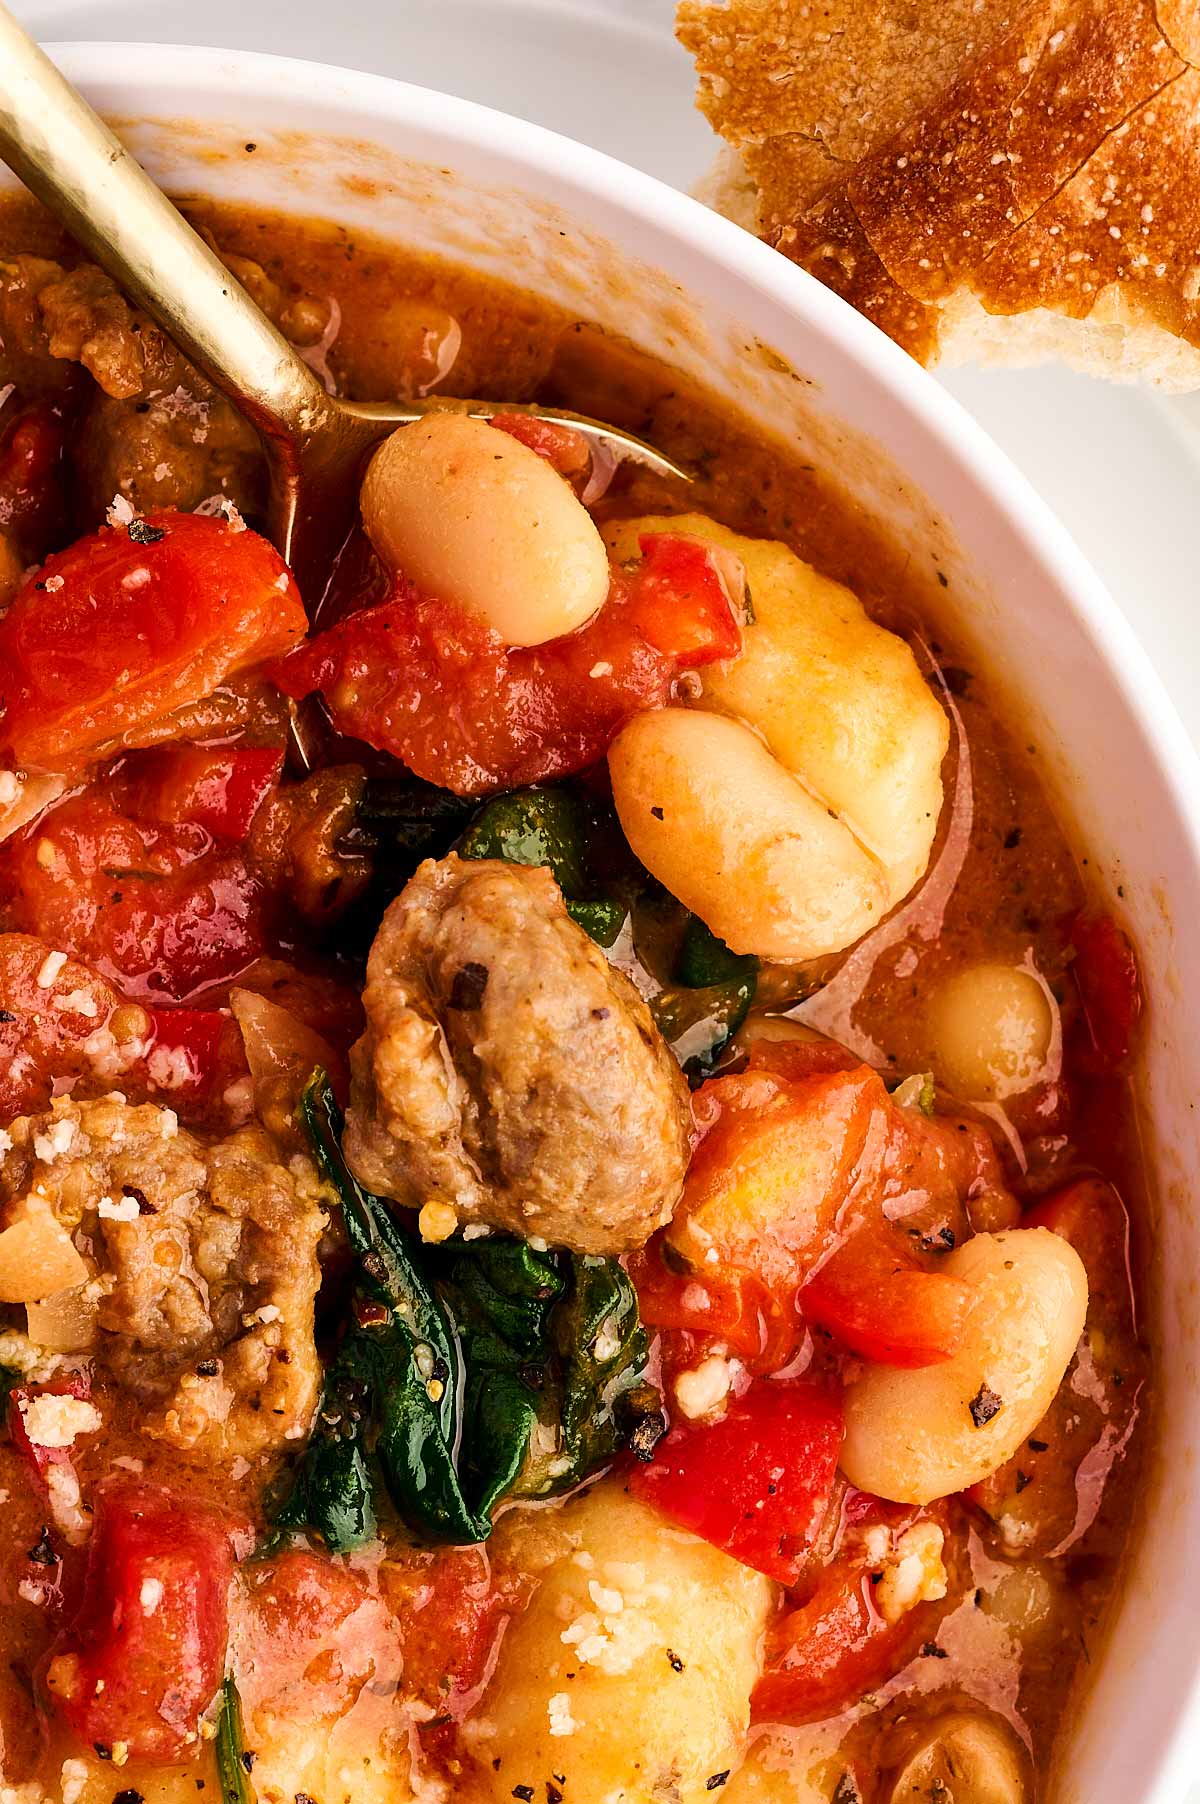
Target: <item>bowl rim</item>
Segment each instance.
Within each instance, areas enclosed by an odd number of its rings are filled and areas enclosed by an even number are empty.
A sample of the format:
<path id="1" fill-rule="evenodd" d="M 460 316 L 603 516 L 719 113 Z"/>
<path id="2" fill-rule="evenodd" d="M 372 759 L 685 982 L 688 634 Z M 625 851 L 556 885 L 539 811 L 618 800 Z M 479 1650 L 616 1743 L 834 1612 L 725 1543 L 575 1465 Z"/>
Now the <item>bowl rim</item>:
<path id="1" fill-rule="evenodd" d="M 1133 722 L 1162 783 L 1178 850 L 1200 888 L 1200 752 L 1134 629 L 1067 529 L 1017 466 L 958 400 L 882 331 L 805 271 L 737 225 L 654 176 L 556 132 L 490 107 L 387 76 L 307 59 L 205 46 L 72 39 L 46 42 L 46 51 L 81 88 L 142 89 L 154 96 L 145 117 L 169 117 L 172 100 L 200 87 L 227 96 L 232 115 L 244 97 L 339 107 L 361 120 L 366 140 L 373 121 L 403 119 L 416 130 L 552 174 L 554 185 L 639 221 L 705 261 L 718 264 L 773 305 L 799 317 L 916 423 L 1009 528 L 1090 642 Z M 1180 1691 L 1139 1804 L 1184 1804 L 1194 1774 L 1191 1741 L 1200 1725 L 1200 1657 Z"/>

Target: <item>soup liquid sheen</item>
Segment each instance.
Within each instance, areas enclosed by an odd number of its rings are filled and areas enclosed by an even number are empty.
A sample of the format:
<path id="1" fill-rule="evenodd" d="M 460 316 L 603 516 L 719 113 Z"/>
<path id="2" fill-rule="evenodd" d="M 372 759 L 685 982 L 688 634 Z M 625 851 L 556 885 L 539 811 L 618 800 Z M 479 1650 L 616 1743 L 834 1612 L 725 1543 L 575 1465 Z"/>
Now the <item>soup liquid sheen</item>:
<path id="1" fill-rule="evenodd" d="M 877 620 L 909 636 L 955 723 L 934 863 L 951 855 L 962 866 L 936 919 L 918 906 L 872 960 L 858 960 L 817 1020 L 897 1077 L 931 1068 L 934 1049 L 924 1004 L 944 975 L 979 960 L 1034 968 L 1059 1000 L 1069 995 L 1067 922 L 1089 901 L 1093 875 L 1042 785 L 1037 747 L 1023 735 L 1020 708 L 993 683 L 931 548 L 892 541 L 839 492 L 836 469 L 815 469 L 659 362 L 522 292 L 325 224 L 205 204 L 188 210 L 225 253 L 253 259 L 311 319 L 309 355 L 346 396 L 367 400 L 430 392 L 553 403 L 630 428 L 697 473 L 690 487 L 623 472 L 597 510 L 599 516 L 696 509 L 746 534 L 777 538 L 854 591 Z M 892 1764 L 907 1726 L 955 1704 L 982 1704 L 1014 1724 L 1044 1776 L 1075 1690 L 1102 1641 L 1102 1614 L 1116 1582 L 1146 1430 L 1145 1349 L 1132 1329 L 1121 1349 L 1129 1406 L 1078 1500 L 1074 1525 L 1052 1557 L 1021 1562 L 979 1511 L 952 1509 L 956 1603 L 932 1643 L 900 1675 L 835 1721 L 790 1731 L 764 1727 L 758 1749 L 764 1768 L 793 1761 L 798 1775 L 817 1764 L 824 1790 L 746 1784 L 745 1799 L 826 1799 L 850 1758 L 867 1772 Z M 1009 1174 L 1023 1200 L 1081 1172 L 1099 1170 L 1119 1185 L 1132 1217 L 1133 1271 L 1140 1272 L 1145 1194 L 1129 1079 L 1116 1076 L 1043 1084 L 992 1118 L 1026 1166 Z M 40 1754 L 33 1710 L 19 1699 L 46 1646 L 45 1618 L 6 1577 L 0 1584 L 0 1720 L 29 1723 L 28 1738 L 2 1750 L 13 1773 L 37 1773 L 56 1798 L 63 1763 L 82 1751 L 54 1731 Z M 143 1460 L 145 1472 L 260 1516 L 262 1475 L 252 1471 L 234 1484 L 139 1436 L 123 1400 L 105 1395 L 106 1433 L 76 1450 L 84 1492 L 120 1458 Z M 12 1575 L 38 1537 L 42 1508 L 12 1447 L 0 1443 L 0 1570 Z M 193 1773 L 118 1772 L 91 1762 L 79 1804 L 140 1792 L 150 1802 L 218 1792 L 206 1750 Z M 0 210 L 0 259 L 18 250 L 74 259 L 55 228 L 26 205 Z M 800 1003 L 839 971 L 838 959 L 804 968 L 767 968 L 757 1011 L 779 1013 Z M 452 1733 L 428 1757 L 453 1781 L 463 1773 Z M 355 1708 L 364 1733 L 382 1706 L 364 1697 Z M 80 533 L 100 523 L 84 508 L 74 524 Z"/>

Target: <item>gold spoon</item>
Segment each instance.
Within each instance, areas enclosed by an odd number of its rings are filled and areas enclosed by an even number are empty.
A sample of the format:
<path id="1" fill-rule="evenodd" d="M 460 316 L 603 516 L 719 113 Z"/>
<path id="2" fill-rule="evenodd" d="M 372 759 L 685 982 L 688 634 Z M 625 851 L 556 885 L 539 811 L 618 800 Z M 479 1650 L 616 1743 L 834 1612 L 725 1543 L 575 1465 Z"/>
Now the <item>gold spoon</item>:
<path id="1" fill-rule="evenodd" d="M 633 436 L 591 419 L 550 409 L 484 401 L 355 403 L 335 398 L 109 129 L 0 3 L 0 156 L 68 231 L 251 422 L 262 440 L 268 468 L 267 533 L 296 575 L 302 594 L 318 602 L 331 560 L 351 521 L 365 454 L 392 431 L 446 405 L 482 418 L 517 410 L 571 426 L 619 460 L 635 462 L 661 475 L 687 480 L 678 465 Z"/>

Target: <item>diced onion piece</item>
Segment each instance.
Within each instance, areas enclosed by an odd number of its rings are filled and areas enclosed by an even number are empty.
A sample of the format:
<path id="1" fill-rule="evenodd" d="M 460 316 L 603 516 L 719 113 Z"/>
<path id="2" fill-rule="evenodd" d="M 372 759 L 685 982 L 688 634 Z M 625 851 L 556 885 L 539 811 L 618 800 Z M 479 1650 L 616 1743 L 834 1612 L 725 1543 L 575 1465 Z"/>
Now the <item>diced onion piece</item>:
<path id="1" fill-rule="evenodd" d="M 88 1269 L 65 1229 L 47 1209 L 30 1207 L 27 1212 L 0 1233 L 0 1302 L 13 1303 L 38 1302 L 58 1292 L 84 1284 L 88 1276 Z"/>

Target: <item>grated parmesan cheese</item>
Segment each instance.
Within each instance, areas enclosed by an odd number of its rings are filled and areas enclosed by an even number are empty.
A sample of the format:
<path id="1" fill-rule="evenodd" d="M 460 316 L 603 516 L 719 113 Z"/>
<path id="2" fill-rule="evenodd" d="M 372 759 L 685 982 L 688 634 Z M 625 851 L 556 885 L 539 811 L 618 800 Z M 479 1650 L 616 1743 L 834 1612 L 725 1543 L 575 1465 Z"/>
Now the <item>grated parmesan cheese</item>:
<path id="1" fill-rule="evenodd" d="M 48 1133 L 35 1135 L 33 1142 L 35 1157 L 44 1163 L 52 1163 L 69 1150 L 75 1138 L 76 1128 L 72 1121 L 64 1119 L 55 1122 Z"/>
<path id="2" fill-rule="evenodd" d="M 900 1536 L 874 1590 L 874 1602 L 887 1623 L 893 1623 L 920 1602 L 939 1600 L 947 1595 L 947 1575 L 942 1559 L 944 1537 L 942 1529 L 932 1522 L 917 1522 Z"/>
<path id="3" fill-rule="evenodd" d="M 40 989 L 50 989 L 67 962 L 67 956 L 64 952 L 56 950 L 48 953 L 37 975 L 36 982 Z"/>
<path id="4" fill-rule="evenodd" d="M 674 1393 L 681 1412 L 690 1419 L 696 1420 L 715 1413 L 724 1405 L 740 1363 L 717 1354 L 711 1354 L 696 1367 L 680 1372 L 674 1380 Z"/>
<path id="5" fill-rule="evenodd" d="M 563 1691 L 552 1695 L 548 1701 L 549 1731 L 551 1736 L 564 1737 L 574 1733 L 577 1725 L 571 1713 L 569 1695 Z"/>
<path id="6" fill-rule="evenodd" d="M 123 1193 L 119 1200 L 115 1201 L 109 1196 L 100 1197 L 98 1208 L 98 1213 L 101 1219 L 129 1222 L 139 1219 L 141 1211 L 135 1197 Z"/>
<path id="7" fill-rule="evenodd" d="M 139 1593 L 139 1601 L 143 1612 L 147 1615 L 154 1615 L 164 1595 L 163 1581 L 153 1577 L 147 1577 L 142 1580 Z"/>
<path id="8" fill-rule="evenodd" d="M 51 1393 L 21 1400 L 19 1405 L 24 1428 L 30 1442 L 37 1446 L 49 1448 L 65 1448 L 71 1446 L 78 1435 L 94 1433 L 102 1426 L 102 1414 L 89 1400 Z"/>

